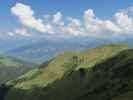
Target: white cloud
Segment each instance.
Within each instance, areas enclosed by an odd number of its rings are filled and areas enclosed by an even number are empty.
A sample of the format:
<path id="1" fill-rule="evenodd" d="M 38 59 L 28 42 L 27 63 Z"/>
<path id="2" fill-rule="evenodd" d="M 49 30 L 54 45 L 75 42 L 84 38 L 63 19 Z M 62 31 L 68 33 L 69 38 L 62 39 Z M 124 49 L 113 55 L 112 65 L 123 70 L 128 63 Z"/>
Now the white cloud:
<path id="1" fill-rule="evenodd" d="M 13 7 L 11 9 L 12 13 L 16 16 L 18 17 L 22 24 L 30 28 L 32 28 L 44 33 L 54 34 L 58 35 L 59 34 L 69 35 L 80 36 L 98 36 L 98 37 L 114 35 L 127 34 L 132 34 L 133 32 L 133 7 L 128 7 L 130 8 L 120 10 L 113 15 L 114 17 L 110 19 L 101 19 L 98 17 L 96 15 L 92 9 L 89 9 L 85 11 L 84 10 L 83 19 L 78 19 L 70 16 L 69 18 L 65 16 L 59 11 L 57 13 L 49 15 L 49 14 L 44 15 L 44 20 L 40 19 L 38 19 L 34 16 L 34 12 L 31 8 L 30 6 L 24 4 L 18 3 Z M 20 29 L 22 30 L 18 30 L 14 33 L 16 33 L 23 35 L 29 35 L 26 29 Z M 12 33 L 7 33 L 10 35 L 12 35 Z"/>
<path id="2" fill-rule="evenodd" d="M 57 34 L 60 33 L 68 35 L 81 36 L 95 36 L 102 37 L 103 35 L 106 36 L 114 35 L 127 34 L 131 34 L 133 31 L 133 16 L 130 16 L 131 10 L 133 14 L 133 7 L 131 7 L 125 10 L 122 10 L 113 15 L 115 19 L 116 20 L 109 19 L 103 20 L 97 17 L 92 9 L 87 9 L 89 10 L 84 11 L 83 20 L 82 22 L 81 19 L 79 19 L 72 17 L 67 18 L 68 22 L 64 24 L 58 24 L 62 22 L 63 23 L 67 21 L 62 20 L 63 15 L 62 14 L 61 12 L 57 12 L 54 16 L 52 22 L 53 23 L 57 25 L 55 25 L 51 24 L 52 30 L 53 28 L 53 33 Z M 50 21 L 49 22 L 50 24 Z"/>
<path id="3" fill-rule="evenodd" d="M 113 23 L 112 21 L 108 20 L 104 21 L 103 22 L 103 28 L 106 30 L 108 30 L 113 33 L 113 32 L 118 33 L 121 31 L 118 26 Z"/>
<path id="4" fill-rule="evenodd" d="M 54 30 L 51 24 L 47 24 L 46 27 L 47 31 L 49 34 L 53 34 L 54 32 Z"/>
<path id="5" fill-rule="evenodd" d="M 14 33 L 12 32 L 8 32 L 6 33 L 10 36 L 14 36 Z"/>
<path id="6" fill-rule="evenodd" d="M 28 30 L 24 28 L 20 28 L 15 30 L 12 32 L 7 32 L 8 36 L 12 36 L 10 37 L 15 36 L 23 36 L 28 37 L 32 35 L 33 34 L 31 34 L 27 31 Z"/>
<path id="7" fill-rule="evenodd" d="M 122 9 L 118 12 L 122 12 L 129 15 L 129 16 L 133 16 L 133 6 L 131 6 L 125 9 Z"/>
<path id="8" fill-rule="evenodd" d="M 34 17 L 34 12 L 31 8 L 30 6 L 20 3 L 18 3 L 13 7 L 11 8 L 11 12 L 16 16 L 17 16 L 22 24 L 28 27 L 33 28 L 41 32 L 46 32 L 45 25 L 41 22 L 43 21 Z"/>
<path id="9" fill-rule="evenodd" d="M 15 32 L 15 34 L 23 36 L 31 36 L 31 34 L 24 28 L 19 28 L 21 29 L 16 29 Z"/>
<path id="10" fill-rule="evenodd" d="M 117 25 L 120 27 L 123 32 L 128 33 L 133 32 L 133 17 L 129 17 L 127 13 L 121 11 L 121 12 L 116 13 L 115 16 Z"/>
<path id="11" fill-rule="evenodd" d="M 85 11 L 84 14 L 83 19 L 84 17 L 84 30 L 85 30 L 84 34 L 89 35 L 96 36 L 101 34 L 102 35 L 107 35 L 111 33 L 115 33 L 120 32 L 120 30 L 118 26 L 113 22 L 110 20 L 105 20 L 99 19 L 99 18 L 95 16 L 94 11 L 91 9 L 89 9 Z"/>
<path id="12" fill-rule="evenodd" d="M 82 34 L 81 28 L 82 30 L 81 26 L 82 28 L 81 24 L 80 20 L 79 20 L 75 18 L 70 17 L 68 18 L 69 24 L 67 25 L 68 26 L 64 28 L 64 33 L 73 35 L 77 36 Z"/>
<path id="13" fill-rule="evenodd" d="M 88 29 L 92 27 L 89 25 L 93 25 L 93 24 L 95 20 L 94 16 L 95 18 L 95 15 L 92 9 L 88 9 L 88 10 L 84 12 L 84 17 L 83 15 L 84 19 L 84 21 L 85 27 Z"/>
<path id="14" fill-rule="evenodd" d="M 64 25 L 64 23 L 62 21 L 62 13 L 61 12 L 57 12 L 54 16 L 53 14 L 53 24 L 60 25 Z"/>

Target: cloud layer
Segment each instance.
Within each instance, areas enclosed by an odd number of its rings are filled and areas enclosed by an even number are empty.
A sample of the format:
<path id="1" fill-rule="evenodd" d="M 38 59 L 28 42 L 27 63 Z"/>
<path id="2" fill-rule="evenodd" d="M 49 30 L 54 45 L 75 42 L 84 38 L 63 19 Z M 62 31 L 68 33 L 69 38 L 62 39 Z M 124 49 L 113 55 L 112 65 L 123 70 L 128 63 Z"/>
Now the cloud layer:
<path id="1" fill-rule="evenodd" d="M 15 30 L 13 31 L 15 32 L 8 32 L 7 34 L 10 36 L 19 35 L 28 37 L 32 35 L 27 31 L 28 30 L 24 28 L 20 28 Z"/>
<path id="2" fill-rule="evenodd" d="M 34 12 L 31 8 L 30 6 L 19 3 L 18 3 L 13 7 L 11 9 L 12 14 L 13 14 L 18 17 L 18 18 L 22 24 L 30 28 L 33 28 L 41 32 L 45 32 L 46 30 L 44 25 L 43 24 L 41 19 L 38 19 L 34 17 Z"/>
<path id="3" fill-rule="evenodd" d="M 65 35 L 82 36 L 100 36 L 98 37 L 106 36 L 110 36 L 124 34 L 132 34 L 133 32 L 133 7 L 128 7 L 130 8 L 120 10 L 113 15 L 113 18 L 109 19 L 103 20 L 97 17 L 94 12 L 93 9 L 89 9 L 85 11 L 84 11 L 82 19 L 78 19 L 70 16 L 65 17 L 59 10 L 56 14 L 50 15 L 43 15 L 45 16 L 44 19 L 42 19 L 36 18 L 33 9 L 28 5 L 23 4 L 21 3 L 17 3 L 16 5 L 11 8 L 11 10 L 12 14 L 16 16 L 24 27 L 34 29 L 41 33 L 54 34 L 58 35 L 61 34 Z M 20 29 L 15 32 L 17 34 L 19 34 L 25 36 L 29 36 L 32 34 L 28 34 L 27 30 L 25 29 Z M 9 35 L 13 36 L 13 33 L 9 32 Z"/>

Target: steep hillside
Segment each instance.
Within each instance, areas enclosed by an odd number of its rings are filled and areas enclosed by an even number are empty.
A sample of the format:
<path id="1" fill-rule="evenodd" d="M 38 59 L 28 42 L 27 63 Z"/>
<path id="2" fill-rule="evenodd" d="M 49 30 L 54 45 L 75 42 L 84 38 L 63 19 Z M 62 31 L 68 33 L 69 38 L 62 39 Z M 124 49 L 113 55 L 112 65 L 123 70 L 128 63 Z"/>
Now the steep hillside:
<path id="1" fill-rule="evenodd" d="M 0 58 L 0 84 L 4 83 L 8 81 L 17 77 L 19 76 L 17 75 L 20 75 L 32 68 L 32 63 L 25 62 L 17 59 L 13 57 L 10 57 L 1 55 Z"/>
<path id="2" fill-rule="evenodd" d="M 133 94 L 132 90 L 133 70 L 132 65 L 133 67 L 133 50 L 131 49 L 127 50 L 127 46 L 119 45 L 108 45 L 96 48 L 87 50 L 82 52 L 68 52 L 60 55 L 56 57 L 50 61 L 40 66 L 40 68 L 34 70 L 27 73 L 20 77 L 16 80 L 8 82 L 8 86 L 9 84 L 13 86 L 6 94 L 5 99 L 3 100 L 45 100 L 43 99 L 50 100 L 104 100 L 131 100 L 133 99 L 132 94 Z"/>
<path id="3" fill-rule="evenodd" d="M 125 45 L 106 45 L 104 46 L 87 50 L 86 50 L 82 52 L 66 52 L 54 58 L 47 64 L 42 64 L 40 67 L 40 68 L 35 69 L 20 77 L 19 78 L 19 79 L 15 81 L 16 83 L 15 87 L 20 87 L 26 89 L 32 88 L 33 85 L 44 86 L 51 83 L 56 80 L 62 78 L 65 74 L 71 70 L 77 70 L 81 68 L 90 68 L 96 64 L 111 57 L 119 52 L 124 49 L 125 49 L 129 48 Z M 46 81 L 43 81 L 44 80 Z"/>

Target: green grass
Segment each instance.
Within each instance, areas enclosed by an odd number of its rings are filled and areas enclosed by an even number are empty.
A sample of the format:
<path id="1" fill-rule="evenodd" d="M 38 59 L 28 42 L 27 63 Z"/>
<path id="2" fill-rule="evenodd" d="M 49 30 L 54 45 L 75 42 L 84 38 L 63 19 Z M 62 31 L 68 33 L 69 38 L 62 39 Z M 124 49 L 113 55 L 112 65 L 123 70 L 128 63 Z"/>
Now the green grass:
<path id="1" fill-rule="evenodd" d="M 22 63 L 18 62 L 11 58 L 9 57 L 4 56 L 0 57 L 0 68 L 3 67 L 17 67 L 22 66 Z"/>
<path id="2" fill-rule="evenodd" d="M 41 69 L 36 69 L 32 71 L 31 71 L 17 79 L 15 82 L 16 85 L 14 86 L 17 88 L 27 89 L 34 88 L 31 86 L 35 86 L 35 85 L 44 87 L 58 79 L 61 79 L 64 75 L 66 73 L 70 70 L 77 70 L 81 68 L 90 68 L 94 66 L 96 64 L 101 62 L 106 59 L 111 57 L 117 54 L 121 51 L 128 48 L 126 45 L 116 45 L 110 44 L 112 45 L 106 45 L 101 47 L 90 49 L 80 52 L 66 52 L 56 57 L 51 61 L 50 62 L 47 66 Z M 71 64 L 72 60 L 74 56 L 76 56 L 78 61 L 76 67 L 70 68 L 71 67 L 67 64 Z M 35 74 L 38 73 L 37 75 Z M 43 66 L 42 64 L 41 66 Z"/>
<path id="3" fill-rule="evenodd" d="M 0 55 L 0 84 L 4 83 L 8 81 L 18 77 L 19 75 L 23 75 L 21 74 L 26 72 L 26 69 L 28 71 L 30 68 L 31 67 L 30 64 L 28 64 L 25 62 L 13 57 L 3 56 L 5 55 Z"/>
<path id="4" fill-rule="evenodd" d="M 132 97 L 133 91 L 133 49 L 128 49 L 128 47 L 124 45 L 108 45 L 100 47 L 91 49 L 83 51 L 84 52 L 67 52 L 56 57 L 51 60 L 47 65 L 47 66 L 36 69 L 27 73 L 20 77 L 16 80 L 13 81 L 9 84 L 13 83 L 14 86 L 10 89 L 5 98 L 5 100 L 45 100 L 43 99 L 50 100 L 104 100 L 133 100 L 133 95 Z"/>

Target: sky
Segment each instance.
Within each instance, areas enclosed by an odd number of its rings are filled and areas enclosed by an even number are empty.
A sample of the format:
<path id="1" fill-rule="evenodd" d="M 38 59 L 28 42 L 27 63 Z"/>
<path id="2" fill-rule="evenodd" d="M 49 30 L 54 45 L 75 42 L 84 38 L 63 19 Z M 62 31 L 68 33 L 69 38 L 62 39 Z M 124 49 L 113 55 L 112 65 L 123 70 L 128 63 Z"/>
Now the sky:
<path id="1" fill-rule="evenodd" d="M 53 36 L 75 36 L 94 37 L 98 37 L 102 38 L 120 36 L 129 36 L 133 34 L 133 1 L 131 0 L 0 0 L 0 36 L 16 38 L 16 36 L 22 37 L 43 36 L 48 36 L 46 35 Z"/>

